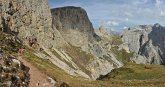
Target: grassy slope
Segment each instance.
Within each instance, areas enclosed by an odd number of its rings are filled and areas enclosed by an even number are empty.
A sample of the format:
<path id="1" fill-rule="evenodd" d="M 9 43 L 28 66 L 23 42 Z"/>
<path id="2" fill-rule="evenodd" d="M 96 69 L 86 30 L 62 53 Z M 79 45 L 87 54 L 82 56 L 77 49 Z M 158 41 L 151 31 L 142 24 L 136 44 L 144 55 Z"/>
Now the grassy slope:
<path id="1" fill-rule="evenodd" d="M 74 87 L 78 87 L 87 82 L 88 81 L 84 79 L 79 77 L 74 77 L 69 75 L 59 68 L 54 65 L 48 60 L 41 59 L 36 56 L 33 54 L 31 54 L 35 51 L 27 49 L 24 53 L 23 58 L 28 61 L 30 62 L 42 71 L 55 79 L 60 83 L 58 85 L 62 83 L 62 82 L 66 82 L 68 84 L 73 86 Z M 79 83 L 80 82 L 82 83 Z"/>
<path id="2" fill-rule="evenodd" d="M 115 46 L 111 48 L 111 52 L 115 55 L 118 60 L 123 62 L 125 64 L 128 62 L 130 62 L 130 58 L 133 57 L 133 53 L 127 53 L 124 49 L 118 50 L 118 46 Z"/>
<path id="3" fill-rule="evenodd" d="M 132 86 L 151 86 L 156 87 L 154 86 L 164 87 L 165 85 L 165 77 L 164 79 L 165 68 L 164 66 L 156 65 L 142 65 L 132 64 L 128 64 L 121 68 L 113 70 L 113 72 L 109 74 L 108 78 L 101 81 L 101 80 L 94 81 L 85 79 L 80 77 L 74 77 L 69 75 L 59 68 L 54 65 L 48 60 L 44 60 L 39 58 L 33 54 L 35 52 L 32 50 L 28 49 L 27 48 L 22 56 L 23 58 L 31 63 L 39 69 L 48 75 L 52 77 L 58 81 L 57 87 L 63 82 L 66 82 L 71 87 L 116 87 L 127 86 L 125 87 Z M 17 55 L 16 52 L 17 49 L 21 46 L 20 44 L 11 42 L 11 35 L 5 34 L 1 32 L 0 33 L 0 42 L 1 48 L 5 49 L 8 53 Z M 140 80 L 138 80 L 134 80 L 135 78 Z M 142 80 L 140 79 L 144 79 L 146 80 Z M 75 53 L 71 54 L 74 55 L 74 54 Z M 77 55 L 76 53 L 75 55 Z M 12 49 L 14 50 L 11 50 Z M 163 78 L 160 78 L 161 77 Z"/>
<path id="4" fill-rule="evenodd" d="M 114 53 L 115 54 L 117 59 L 120 61 L 121 61 L 125 64 L 128 62 L 130 62 L 130 59 L 133 57 L 134 53 L 133 52 L 129 53 L 125 51 L 127 50 L 124 49 L 118 50 L 119 47 L 118 46 L 122 44 L 123 44 L 121 37 L 117 36 L 113 36 L 112 42 L 115 43 L 112 45 L 114 45 L 111 49 L 112 53 Z"/>
<path id="5" fill-rule="evenodd" d="M 165 78 L 165 66 L 157 65 L 149 65 L 137 64 L 129 63 L 124 66 L 120 68 L 112 70 L 112 71 L 108 76 L 106 80 L 109 79 L 125 80 L 143 80 L 154 79 Z"/>
<path id="6" fill-rule="evenodd" d="M 146 65 L 130 64 L 130 63 L 121 68 L 113 70 L 113 71 L 108 78 L 108 79 L 94 81 L 85 79 L 80 77 L 74 77 L 69 75 L 62 70 L 57 67 L 54 65 L 48 60 L 44 60 L 39 58 L 33 54 L 33 50 L 26 50 L 23 56 L 26 60 L 30 62 L 42 71 L 50 76 L 54 78 L 59 82 L 57 85 L 58 86 L 63 82 L 65 82 L 71 86 L 72 87 L 103 87 L 126 86 L 148 86 L 152 85 L 156 86 L 161 85 L 159 86 L 164 86 L 165 80 L 165 78 L 159 78 L 162 77 L 165 75 L 165 68 L 164 66 L 156 65 Z M 116 71 L 117 73 L 117 74 L 115 73 Z M 113 76 L 114 74 L 115 78 Z M 135 80 L 136 79 L 138 80 Z"/>

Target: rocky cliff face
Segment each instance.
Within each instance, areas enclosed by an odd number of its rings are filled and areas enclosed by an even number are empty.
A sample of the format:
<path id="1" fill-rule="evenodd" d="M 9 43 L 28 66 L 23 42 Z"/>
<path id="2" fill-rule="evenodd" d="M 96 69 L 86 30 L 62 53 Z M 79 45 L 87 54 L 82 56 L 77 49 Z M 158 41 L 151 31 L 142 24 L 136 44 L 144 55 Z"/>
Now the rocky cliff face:
<path id="1" fill-rule="evenodd" d="M 34 54 L 41 58 L 45 59 L 49 59 L 52 63 L 62 69 L 70 75 L 79 76 L 91 79 L 97 79 L 100 75 L 104 75 L 110 72 L 114 68 L 122 66 L 122 63 L 117 60 L 113 54 L 109 53 L 107 46 L 104 42 L 99 36 L 95 34 L 93 27 L 84 9 L 77 7 L 66 7 L 54 9 L 52 11 L 52 17 L 51 14 L 50 9 L 48 6 L 47 0 L 18 0 L 20 1 L 14 0 L 0 0 L 0 27 L 1 31 L 8 33 L 13 35 L 14 40 L 18 42 L 26 45 L 35 50 Z M 51 20 L 53 16 L 53 21 Z M 109 41 L 107 41 L 107 45 L 108 44 Z"/>
<path id="2" fill-rule="evenodd" d="M 53 19 L 53 23 L 55 27 L 59 30 L 66 41 L 71 44 L 75 46 L 79 46 L 80 47 L 84 45 L 86 45 L 90 42 L 91 42 L 95 39 L 96 35 L 94 32 L 94 30 L 92 24 L 89 20 L 89 19 L 85 10 L 80 7 L 77 7 L 69 6 L 67 7 L 55 8 L 51 10 L 52 15 Z"/>
<path id="3" fill-rule="evenodd" d="M 66 7 L 56 8 L 51 10 L 53 19 L 53 24 L 62 35 L 67 42 L 73 47 L 80 48 L 77 51 L 72 49 L 66 52 L 72 55 L 69 57 L 71 57 L 76 65 L 82 69 L 82 67 L 84 68 L 86 73 L 92 78 L 95 79 L 99 77 L 100 75 L 104 75 L 111 71 L 113 68 L 122 66 L 122 62 L 121 64 L 108 50 L 110 49 L 108 45 L 106 48 L 105 44 L 108 44 L 109 39 L 104 43 L 105 40 L 102 39 L 106 37 L 105 36 L 109 37 L 108 34 L 102 37 L 103 36 L 99 36 L 95 33 L 92 25 L 85 10 L 79 7 L 68 6 L 70 7 Z M 81 51 L 84 53 L 78 54 L 78 53 L 80 50 L 81 53 Z M 74 53 L 74 54 L 71 52 L 72 50 Z M 105 30 L 104 34 L 106 32 Z M 77 54 L 79 55 L 78 57 Z"/>
<path id="4" fill-rule="evenodd" d="M 165 29 L 164 27 L 158 24 L 154 24 L 156 25 L 150 26 L 145 25 L 134 27 L 128 28 L 128 29 L 124 31 L 122 37 L 124 42 L 128 45 L 129 49 L 132 52 L 136 52 L 134 53 L 138 54 L 133 60 L 138 63 L 151 64 L 165 64 L 165 54 L 164 56 L 165 50 L 164 46 L 165 44 L 164 45 L 165 38 L 164 40 L 165 36 L 164 38 Z"/>
<path id="5" fill-rule="evenodd" d="M 0 0 L 0 28 L 2 31 L 10 33 L 17 36 L 22 41 L 28 41 L 25 43 L 29 43 L 28 40 L 29 39 L 36 39 L 39 44 L 49 48 L 56 44 L 55 41 L 52 40 L 57 37 L 53 36 L 56 34 L 58 37 L 57 32 L 54 32 L 52 28 L 52 20 L 50 10 L 48 6 L 48 1 L 46 0 L 18 0 L 20 1 L 14 0 Z M 47 43 L 48 42 L 50 43 Z"/>

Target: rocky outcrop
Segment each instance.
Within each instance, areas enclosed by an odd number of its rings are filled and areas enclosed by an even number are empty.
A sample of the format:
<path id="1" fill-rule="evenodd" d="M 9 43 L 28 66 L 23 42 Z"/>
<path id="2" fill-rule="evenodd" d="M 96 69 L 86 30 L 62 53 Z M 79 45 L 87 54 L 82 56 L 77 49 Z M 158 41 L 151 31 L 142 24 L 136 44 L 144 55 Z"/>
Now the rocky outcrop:
<path id="1" fill-rule="evenodd" d="M 93 41 L 96 36 L 97 38 L 97 36 L 94 32 L 94 30 L 92 24 L 89 20 L 89 19 L 85 10 L 80 7 L 77 7 L 69 6 L 67 7 L 55 8 L 51 10 L 52 15 L 53 19 L 53 23 L 54 25 L 60 32 L 66 41 L 74 46 L 78 46 L 80 47 L 84 45 L 88 44 L 88 43 Z"/>
<path id="2" fill-rule="evenodd" d="M 6 56 L 2 49 L 0 47 L 0 84 L 1 82 L 0 86 L 3 87 L 19 87 L 23 86 L 24 87 L 28 87 L 30 78 L 30 76 L 28 72 L 29 72 L 29 68 L 24 65 L 18 60 L 13 57 L 9 56 Z"/>
<path id="3" fill-rule="evenodd" d="M 17 36 L 22 41 L 28 44 L 29 39 L 36 39 L 38 44 L 43 45 L 48 48 L 50 48 L 53 46 L 60 45 L 62 44 L 62 40 L 59 34 L 59 33 L 54 31 L 52 25 L 52 20 L 50 10 L 48 6 L 48 1 L 46 0 L 18 0 L 20 1 L 14 0 L 0 0 L 0 29 L 5 32 L 10 33 Z M 61 43 L 53 40 L 57 39 L 59 38 L 61 39 Z"/>
<path id="4" fill-rule="evenodd" d="M 95 79 L 99 77 L 100 75 L 104 75 L 111 71 L 114 68 L 122 66 L 122 63 L 119 62 L 113 55 L 114 54 L 110 54 L 108 50 L 110 50 L 109 45 L 104 45 L 109 43 L 110 39 L 107 39 L 110 37 L 107 32 L 106 30 L 100 29 L 101 34 L 100 32 L 98 35 L 96 34 L 90 21 L 85 10 L 79 7 L 68 6 L 68 7 L 55 8 L 51 10 L 53 19 L 53 24 L 61 34 L 67 42 L 71 45 L 70 50 L 66 49 L 66 54 L 70 53 L 69 54 L 68 57 L 70 57 L 77 67 L 78 68 L 82 69 L 82 71 L 89 75 L 90 78 Z M 68 59 L 70 58 L 65 58 Z"/>
<path id="5" fill-rule="evenodd" d="M 91 79 L 97 79 L 100 75 L 104 75 L 110 72 L 114 68 L 122 66 L 122 63 L 117 60 L 113 54 L 109 53 L 109 48 L 106 48 L 107 45 L 104 42 L 99 36 L 95 34 L 93 27 L 89 19 L 85 10 L 79 7 L 66 7 L 54 9 L 52 11 L 52 17 L 48 4 L 47 0 L 18 0 L 20 1 L 14 0 L 0 0 L 0 27 L 1 31 L 8 33 L 13 35 L 13 39 L 20 43 L 24 44 L 35 50 L 34 54 L 41 58 L 45 59 L 49 59 L 52 63 L 62 69 L 70 75 L 79 76 Z M 51 20 L 53 16 L 53 21 Z M 109 41 L 106 42 L 109 43 Z"/>
<path id="6" fill-rule="evenodd" d="M 153 64 L 165 64 L 165 49 L 164 47 L 165 43 L 164 45 L 165 38 L 164 40 L 165 27 L 162 26 L 158 24 L 156 24 L 152 26 L 147 25 L 143 25 L 135 27 L 128 28 L 128 29 L 123 32 L 122 38 L 124 42 L 128 45 L 129 49 L 132 52 L 134 52 L 138 55 L 133 59 L 136 63 Z"/>
<path id="7" fill-rule="evenodd" d="M 122 37 L 124 42 L 128 44 L 130 48 L 130 51 L 134 51 L 134 52 L 138 53 L 139 50 L 142 45 L 147 41 L 148 41 L 148 35 L 151 31 L 152 30 L 152 26 L 144 26 L 146 25 L 143 26 L 131 27 L 124 31 Z"/>

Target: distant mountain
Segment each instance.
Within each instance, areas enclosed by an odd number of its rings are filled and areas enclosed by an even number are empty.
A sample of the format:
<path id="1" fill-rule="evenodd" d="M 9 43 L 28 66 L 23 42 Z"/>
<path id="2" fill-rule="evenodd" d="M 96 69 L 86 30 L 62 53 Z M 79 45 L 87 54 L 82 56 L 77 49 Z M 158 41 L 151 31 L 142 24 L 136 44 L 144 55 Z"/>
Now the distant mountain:
<path id="1" fill-rule="evenodd" d="M 153 64 L 165 64 L 165 35 L 164 37 L 165 31 L 165 27 L 160 25 L 160 24 L 157 23 L 152 26 L 150 25 L 142 25 L 134 27 L 131 27 L 125 30 L 122 34 L 122 38 L 125 44 L 126 43 L 128 45 L 129 49 L 132 52 L 134 52 L 138 55 L 133 59 L 136 63 Z"/>
<path id="2" fill-rule="evenodd" d="M 106 33 L 111 35 L 120 36 L 122 32 L 122 30 L 113 30 L 109 28 L 105 27 L 107 26 L 101 25 L 98 29 L 94 29 L 97 31 L 98 30 L 102 33 Z"/>
<path id="3" fill-rule="evenodd" d="M 122 32 L 122 30 L 118 31 L 112 30 L 110 28 L 109 33 L 113 35 L 120 36 Z"/>

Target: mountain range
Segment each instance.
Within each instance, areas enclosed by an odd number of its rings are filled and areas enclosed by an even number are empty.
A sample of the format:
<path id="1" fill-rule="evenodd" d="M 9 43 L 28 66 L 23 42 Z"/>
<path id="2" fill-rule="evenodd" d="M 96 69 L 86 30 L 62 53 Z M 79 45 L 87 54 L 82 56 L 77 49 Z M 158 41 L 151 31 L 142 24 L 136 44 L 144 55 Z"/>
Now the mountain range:
<path id="1" fill-rule="evenodd" d="M 115 35 L 108 32 L 104 26 L 101 26 L 98 30 L 94 30 L 93 26 L 88 17 L 87 13 L 84 8 L 79 7 L 69 6 L 57 8 L 50 9 L 47 0 L 4 0 L 0 0 L 0 31 L 1 29 L 0 48 L 6 53 L 5 55 L 17 57 L 19 61 L 20 56 L 16 56 L 17 52 L 20 52 L 20 50 L 25 50 L 24 54 L 22 54 L 26 61 L 31 62 L 35 66 L 42 70 L 43 69 L 46 74 L 51 77 L 57 82 L 56 86 L 65 87 L 86 87 L 85 85 L 87 80 L 93 81 L 98 80 L 102 80 L 109 78 L 110 73 L 110 78 L 114 78 L 111 76 L 115 71 L 117 69 L 122 69 L 122 67 L 126 67 L 127 64 L 133 63 L 133 65 L 140 64 L 144 65 L 144 69 L 148 69 L 148 67 L 146 68 L 145 64 L 165 65 L 165 39 L 164 35 L 165 31 L 165 27 L 161 26 L 160 24 L 148 25 L 141 25 L 133 27 L 130 27 L 124 30 L 120 36 L 119 34 Z M 84 84 L 77 86 L 76 83 L 70 81 L 72 77 L 75 78 L 81 79 Z M 55 71 L 59 72 L 63 72 L 67 75 L 69 79 L 60 79 L 65 77 L 58 78 L 61 73 L 55 73 Z M 7 84 L 8 86 L 20 83 L 17 81 L 13 81 Z M 162 71 L 160 74 L 161 76 L 165 75 Z M 10 74 L 15 74 L 10 72 L 4 72 Z M 1 64 L 2 67 L 6 66 L 5 64 Z M 6 84 L 5 82 L 1 82 L 2 84 Z M 163 67 L 163 71 L 165 66 L 160 66 Z M 88 82 L 88 86 L 91 87 Z M 107 87 L 108 85 L 104 86 L 102 87 Z M 4 35 L 8 35 L 4 37 Z M 100 87 L 99 85 L 96 86 Z"/>

